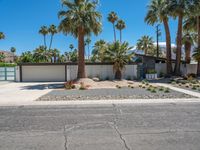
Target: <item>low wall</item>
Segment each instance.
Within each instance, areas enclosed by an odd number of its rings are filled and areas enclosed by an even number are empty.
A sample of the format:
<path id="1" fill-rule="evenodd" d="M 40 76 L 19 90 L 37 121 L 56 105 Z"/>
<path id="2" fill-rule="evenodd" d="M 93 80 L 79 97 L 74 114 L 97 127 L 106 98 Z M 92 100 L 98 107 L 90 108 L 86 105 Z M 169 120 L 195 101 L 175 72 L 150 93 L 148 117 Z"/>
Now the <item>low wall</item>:
<path id="1" fill-rule="evenodd" d="M 61 82 L 73 80 L 77 78 L 77 74 L 78 66 L 75 64 L 22 64 L 18 67 L 19 69 L 20 74 L 18 78 L 19 80 L 23 82 Z M 112 64 L 92 64 L 92 63 L 86 65 L 86 73 L 87 77 L 91 78 L 96 77 L 100 78 L 101 80 L 110 79 L 114 79 L 114 75 L 113 66 Z M 137 76 L 137 65 L 133 64 L 129 64 L 131 65 L 126 65 L 124 70 L 123 73 L 123 78 L 125 79 L 129 78 L 130 79 L 135 79 Z"/>
<path id="2" fill-rule="evenodd" d="M 196 74 L 197 72 L 197 64 L 182 64 L 181 67 L 181 71 L 182 75 L 183 75 L 192 74 L 190 73 Z M 156 63 L 155 68 L 158 73 L 158 76 L 161 72 L 162 73 L 166 74 L 166 64 L 164 63 L 159 63 L 161 64 L 157 64 Z M 173 64 L 173 69 L 175 65 L 176 64 Z"/>

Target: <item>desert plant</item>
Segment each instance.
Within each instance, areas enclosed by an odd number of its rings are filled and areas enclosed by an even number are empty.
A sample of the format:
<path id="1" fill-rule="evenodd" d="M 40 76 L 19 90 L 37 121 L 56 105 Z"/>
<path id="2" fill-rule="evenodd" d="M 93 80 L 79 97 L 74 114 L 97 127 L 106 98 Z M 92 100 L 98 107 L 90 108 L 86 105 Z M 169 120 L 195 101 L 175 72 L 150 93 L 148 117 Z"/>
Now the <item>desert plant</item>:
<path id="1" fill-rule="evenodd" d="M 73 81 L 70 81 L 65 83 L 64 84 L 65 89 L 70 90 L 71 89 L 75 89 L 77 87 L 75 86 Z"/>
<path id="2" fill-rule="evenodd" d="M 169 88 L 165 88 L 164 92 L 166 93 L 170 93 L 170 92 Z"/>

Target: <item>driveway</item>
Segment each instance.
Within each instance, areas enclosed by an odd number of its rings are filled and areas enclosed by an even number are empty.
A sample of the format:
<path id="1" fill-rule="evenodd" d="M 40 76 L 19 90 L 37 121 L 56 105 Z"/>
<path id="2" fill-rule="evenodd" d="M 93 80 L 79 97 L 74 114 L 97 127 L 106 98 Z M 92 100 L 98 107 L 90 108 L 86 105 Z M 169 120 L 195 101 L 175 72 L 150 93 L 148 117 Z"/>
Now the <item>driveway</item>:
<path id="1" fill-rule="evenodd" d="M 200 150 L 200 103 L 173 103 L 171 104 L 139 104 L 117 105 L 98 105 L 54 106 L 37 106 L 32 107 L 28 106 L 22 107 L 0 107 L 0 150 L 95 150 L 175 150 Z"/>
<path id="2" fill-rule="evenodd" d="M 30 103 L 32 102 L 41 96 L 51 91 L 51 89 L 47 89 L 45 85 L 50 84 L 54 84 L 52 83 L 25 83 L 7 82 L 1 82 L 0 85 L 0 106 L 9 105 L 22 105 L 25 103 Z"/>

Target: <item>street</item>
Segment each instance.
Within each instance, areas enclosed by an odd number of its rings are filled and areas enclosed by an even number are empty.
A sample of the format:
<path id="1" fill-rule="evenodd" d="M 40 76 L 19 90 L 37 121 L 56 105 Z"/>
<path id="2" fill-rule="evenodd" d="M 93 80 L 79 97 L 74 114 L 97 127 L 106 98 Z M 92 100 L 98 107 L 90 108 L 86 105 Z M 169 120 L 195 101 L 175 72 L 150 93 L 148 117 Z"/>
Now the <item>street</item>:
<path id="1" fill-rule="evenodd" d="M 0 107 L 0 150 L 200 150 L 200 103 L 170 103 L 168 104 L 145 104 L 95 105 L 57 106 L 31 106 L 9 107 Z"/>

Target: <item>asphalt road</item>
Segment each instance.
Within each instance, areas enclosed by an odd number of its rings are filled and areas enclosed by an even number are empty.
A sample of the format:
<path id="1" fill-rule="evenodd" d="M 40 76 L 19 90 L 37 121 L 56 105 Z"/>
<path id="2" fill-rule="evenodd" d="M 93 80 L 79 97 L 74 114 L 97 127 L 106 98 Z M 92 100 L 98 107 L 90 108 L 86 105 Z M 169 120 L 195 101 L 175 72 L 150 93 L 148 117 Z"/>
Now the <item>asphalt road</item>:
<path id="1" fill-rule="evenodd" d="M 123 105 L 85 106 L 63 106 L 19 107 L 0 107 L 0 150 L 200 150 L 200 103 L 174 104 L 163 104 L 141 105 L 137 104 Z"/>

